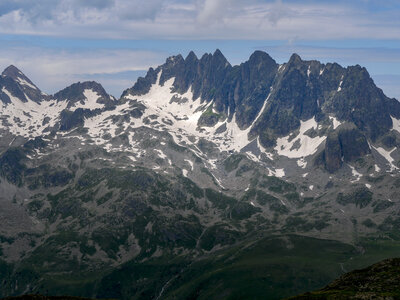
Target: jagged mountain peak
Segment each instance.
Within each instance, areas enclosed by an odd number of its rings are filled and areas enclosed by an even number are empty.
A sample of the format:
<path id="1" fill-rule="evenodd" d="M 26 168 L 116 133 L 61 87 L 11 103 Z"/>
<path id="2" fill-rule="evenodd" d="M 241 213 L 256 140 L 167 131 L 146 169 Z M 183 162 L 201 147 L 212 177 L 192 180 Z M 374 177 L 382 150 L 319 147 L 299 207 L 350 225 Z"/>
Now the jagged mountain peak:
<path id="1" fill-rule="evenodd" d="M 4 69 L 4 71 L 2 73 L 3 76 L 7 76 L 16 79 L 14 78 L 21 77 L 26 77 L 16 66 L 12 65 L 11 65 Z"/>
<path id="2" fill-rule="evenodd" d="M 302 60 L 298 54 L 294 53 L 286 64 L 279 65 L 267 52 L 257 50 L 242 64 L 234 66 L 230 64 L 220 50 L 216 49 L 213 53 L 206 53 L 199 59 L 192 50 L 185 59 L 179 54 L 166 59 L 165 63 L 154 69 L 151 67 L 144 78 L 139 78 L 133 87 L 124 91 L 120 101 L 114 101 L 99 83 L 93 81 L 77 82 L 57 93 L 52 98 L 66 106 L 61 108 L 60 129 L 65 130 L 84 125 L 84 120 L 125 104 L 135 111 L 124 120 L 117 118 L 112 122 L 128 122 L 130 117 L 136 118 L 145 115 L 145 109 L 157 111 L 151 116 L 167 114 L 177 116 L 182 127 L 193 126 L 190 135 L 200 135 L 201 130 L 235 145 L 223 145 L 224 149 L 240 151 L 256 138 L 259 145 L 272 152 L 292 158 L 310 155 L 323 150 L 327 138 L 331 130 L 336 130 L 332 120 L 339 123 L 345 122 L 355 126 L 356 130 L 340 133 L 337 139 L 335 134 L 330 135 L 326 152 L 323 156 L 327 161 L 325 165 L 330 165 L 330 161 L 334 160 L 333 169 L 342 165 L 336 163 L 341 157 L 341 153 L 347 151 L 346 145 L 357 144 L 352 141 L 358 139 L 363 141 L 358 152 L 362 156 L 368 153 L 367 141 L 379 141 L 379 137 L 389 134 L 394 125 L 392 118 L 400 119 L 400 104 L 392 102 L 375 85 L 365 68 L 358 65 L 344 68 L 337 64 L 323 64 L 314 60 Z M 302 140 L 315 142 L 315 145 L 304 150 Z M 289 137 L 299 130 L 298 141 Z M 338 152 L 335 148 L 339 142 L 344 145 Z M 142 102 L 143 106 L 133 108 L 134 103 Z M 186 124 L 183 120 L 190 119 L 191 124 Z M 196 114 L 195 118 L 189 118 L 191 114 Z M 171 124 L 178 120 L 170 119 Z M 331 154 L 333 147 L 336 152 Z M 392 137 L 388 136 L 385 141 Z"/>
<path id="3" fill-rule="evenodd" d="M 217 60 L 223 61 L 229 63 L 226 58 L 223 54 L 219 49 L 216 49 L 214 53 L 213 54 L 213 58 Z"/>
<path id="4" fill-rule="evenodd" d="M 1 74 L 5 77 L 11 78 L 14 80 L 25 89 L 25 88 L 35 90 L 40 90 L 34 84 L 23 72 L 13 65 L 9 65 Z"/>
<path id="5" fill-rule="evenodd" d="M 3 103 L 8 103 L 12 102 L 12 99 L 18 99 L 23 102 L 27 102 L 32 101 L 38 103 L 44 100 L 48 100 L 48 96 L 40 91 L 40 89 L 23 73 L 18 68 L 13 65 L 9 65 L 2 73 L 0 80 L 0 87 L 1 93 L 0 98 Z"/>
<path id="6" fill-rule="evenodd" d="M 303 62 L 303 61 L 300 56 L 296 53 L 293 53 L 290 58 L 288 63 L 290 64 L 299 63 Z"/>
<path id="7" fill-rule="evenodd" d="M 213 52 L 215 53 L 206 53 L 202 56 L 200 60 L 200 64 L 212 64 L 216 66 L 217 67 L 221 66 L 222 67 L 231 67 L 231 65 L 229 62 L 219 49 L 217 49 Z"/>
<path id="8" fill-rule="evenodd" d="M 181 54 L 179 54 L 177 55 L 168 57 L 166 61 L 165 65 L 175 65 L 183 62 L 184 60 L 184 59 Z"/>
<path id="9" fill-rule="evenodd" d="M 198 58 L 194 52 L 195 51 L 190 51 L 186 58 L 185 57 L 185 61 L 197 61 L 198 59 Z"/>
<path id="10" fill-rule="evenodd" d="M 60 91 L 56 93 L 53 97 L 57 100 L 62 101 L 66 100 L 69 102 L 75 102 L 83 100 L 84 101 L 86 97 L 85 95 L 85 91 L 89 90 L 93 92 L 98 94 L 99 97 L 110 98 L 110 97 L 100 83 L 93 81 L 86 81 L 74 83 Z"/>
<path id="11" fill-rule="evenodd" d="M 60 103 L 65 103 L 65 108 L 61 111 L 60 116 L 59 129 L 62 131 L 67 131 L 73 128 L 78 127 L 83 125 L 85 119 L 100 114 L 100 113 L 113 107 L 116 103 L 115 99 L 107 93 L 100 83 L 93 81 L 86 81 L 82 82 L 77 82 L 58 92 L 52 97 Z"/>
<path id="12" fill-rule="evenodd" d="M 388 131 L 392 124 L 387 106 L 393 111 L 392 115 L 397 117 L 399 109 L 397 103 L 388 103 L 388 99 L 375 85 L 365 68 L 358 66 L 344 68 L 335 63 L 325 65 L 316 60 L 306 61 L 294 52 L 286 64 L 280 66 L 264 51 L 255 51 L 245 63 L 232 67 L 218 48 L 213 54 L 207 52 L 198 60 L 194 52 L 190 52 L 185 60 L 181 55 L 174 56 L 155 70 L 151 68 L 145 78 L 140 78 L 132 88 L 124 92 L 123 96 L 146 94 L 157 80 L 157 75 L 161 74 L 159 83 L 162 87 L 166 81 L 173 79 L 172 91 L 183 95 L 190 89 L 193 94 L 193 99 L 201 98 L 201 101 L 209 102 L 213 101 L 214 114 L 206 113 L 201 119 L 201 125 L 214 126 L 226 116 L 230 119 L 236 114 L 235 120 L 240 128 L 244 129 L 258 121 L 252 132 L 265 136 L 269 135 L 282 136 L 286 135 L 300 126 L 300 120 L 305 121 L 315 116 L 318 120 L 322 120 L 325 114 L 332 114 L 342 121 L 353 122 L 370 137 L 374 138 L 378 135 Z M 365 108 L 372 119 L 364 123 L 365 115 L 360 113 Z M 371 115 L 379 115 L 383 123 L 378 124 Z M 266 146 L 270 143 L 264 140 Z"/>
<path id="13" fill-rule="evenodd" d="M 274 59 L 267 53 L 263 51 L 259 50 L 255 50 L 251 55 L 248 61 L 252 62 L 255 61 L 255 62 L 260 61 L 270 61 L 276 63 Z"/>

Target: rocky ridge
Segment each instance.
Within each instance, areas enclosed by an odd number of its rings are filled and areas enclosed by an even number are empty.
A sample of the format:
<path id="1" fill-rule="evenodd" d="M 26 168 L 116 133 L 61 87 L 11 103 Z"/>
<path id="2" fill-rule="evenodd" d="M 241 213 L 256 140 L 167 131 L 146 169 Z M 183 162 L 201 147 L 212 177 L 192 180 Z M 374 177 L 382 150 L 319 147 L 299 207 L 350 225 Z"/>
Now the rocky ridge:
<path id="1" fill-rule="evenodd" d="M 377 238 L 397 240 L 396 228 L 399 223 L 399 171 L 400 105 L 397 100 L 386 97 L 361 66 L 344 67 L 303 60 L 294 53 L 287 63 L 279 65 L 266 53 L 257 50 L 244 64 L 233 67 L 219 50 L 198 58 L 192 51 L 185 59 L 180 55 L 168 58 L 164 64 L 150 71 L 117 99 L 111 96 L 96 82 L 76 83 L 53 95 L 45 95 L 17 68 L 9 66 L 0 77 L 0 219 L 3 225 L 0 229 L 1 274 L 5 279 L 0 295 L 44 291 L 45 285 L 52 288 L 51 293 L 68 292 L 68 285 L 74 287 L 74 295 L 90 297 L 130 298 L 133 294 L 152 299 L 157 292 L 176 295 L 171 282 L 180 271 L 190 283 L 187 266 L 218 251 L 229 257 L 229 249 L 242 245 L 244 249 L 268 236 L 294 234 L 352 244 L 354 252 L 345 259 L 372 248 L 364 239 Z M 135 270 L 153 265 L 157 274 L 152 277 L 143 270 L 122 285 L 113 270 Z M 289 237 L 282 237 L 282 249 L 303 243 Z M 67 274 L 79 274 L 70 283 Z M 78 276 L 91 278 L 82 283 Z"/>

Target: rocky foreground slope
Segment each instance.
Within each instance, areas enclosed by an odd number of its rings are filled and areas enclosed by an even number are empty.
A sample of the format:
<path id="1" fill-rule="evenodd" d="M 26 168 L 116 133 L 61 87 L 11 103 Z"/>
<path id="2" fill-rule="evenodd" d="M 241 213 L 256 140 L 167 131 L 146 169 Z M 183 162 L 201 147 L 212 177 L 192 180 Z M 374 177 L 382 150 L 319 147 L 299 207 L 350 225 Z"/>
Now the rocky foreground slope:
<path id="1" fill-rule="evenodd" d="M 389 257 L 398 256 L 399 247 L 400 143 L 400 102 L 387 97 L 374 83 L 365 68 L 355 66 L 344 68 L 336 64 L 304 61 L 295 53 L 286 64 L 279 65 L 266 53 L 257 51 L 243 64 L 233 67 L 218 50 L 199 59 L 192 51 L 185 59 L 180 55 L 168 58 L 165 64 L 150 70 L 118 99 L 110 95 L 96 82 L 78 82 L 53 95 L 46 95 L 15 66 L 7 67 L 0 79 L 0 296 L 34 293 L 109 298 L 205 298 L 260 297 L 279 298 L 322 287 L 341 273 Z"/>
<path id="2" fill-rule="evenodd" d="M 397 259 L 388 259 L 361 270 L 356 270 L 343 275 L 339 278 L 321 290 L 290 298 L 291 300 L 312 299 L 400 299 L 400 279 L 399 275 L 400 267 L 400 259 L 396 258 Z"/>

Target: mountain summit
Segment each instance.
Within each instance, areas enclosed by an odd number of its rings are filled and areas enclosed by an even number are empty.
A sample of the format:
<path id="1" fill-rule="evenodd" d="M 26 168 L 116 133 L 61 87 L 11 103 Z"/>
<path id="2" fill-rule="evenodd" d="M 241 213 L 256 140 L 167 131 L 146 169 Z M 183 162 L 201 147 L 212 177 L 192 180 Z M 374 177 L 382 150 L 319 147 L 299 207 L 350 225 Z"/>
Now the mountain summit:
<path id="1" fill-rule="evenodd" d="M 30 84 L 33 84 L 18 68 L 13 65 L 9 65 L 2 73 L 2 77 L 3 76 L 9 77 L 15 80 L 22 79 L 20 80 L 24 80 Z"/>
<path id="2" fill-rule="evenodd" d="M 3 71 L 0 81 L 0 87 L 3 87 L 0 93 L 0 99 L 5 103 L 9 103 L 13 97 L 15 97 L 23 102 L 32 101 L 38 103 L 45 99 L 47 99 L 47 95 L 43 94 L 33 83 L 30 79 L 21 72 L 17 67 L 11 65 Z M 3 91 L 5 87 L 8 92 Z"/>

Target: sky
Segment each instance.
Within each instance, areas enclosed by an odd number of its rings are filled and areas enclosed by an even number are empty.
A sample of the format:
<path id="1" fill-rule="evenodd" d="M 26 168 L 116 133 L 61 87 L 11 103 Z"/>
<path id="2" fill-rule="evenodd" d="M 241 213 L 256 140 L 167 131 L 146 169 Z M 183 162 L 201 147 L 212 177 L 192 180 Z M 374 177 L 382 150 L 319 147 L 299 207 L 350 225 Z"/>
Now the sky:
<path id="1" fill-rule="evenodd" d="M 168 56 L 179 54 L 185 56 L 192 50 L 199 56 L 220 49 L 233 65 L 242 63 L 256 50 L 262 50 L 268 53 L 279 63 L 287 62 L 292 53 L 297 53 L 305 60 L 315 59 L 324 62 L 337 62 L 344 66 L 359 64 L 367 68 L 374 80 L 387 96 L 400 99 L 400 0 L 394 0 L 302 0 L 139 0 L 0 0 L 0 70 L 12 64 L 19 68 L 44 92 L 52 94 L 77 81 L 94 80 L 102 84 L 109 93 L 119 98 L 124 89 L 131 87 L 139 76 L 144 76 L 149 67 L 155 67 L 163 63 Z"/>

